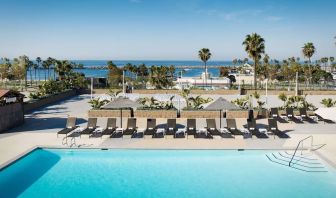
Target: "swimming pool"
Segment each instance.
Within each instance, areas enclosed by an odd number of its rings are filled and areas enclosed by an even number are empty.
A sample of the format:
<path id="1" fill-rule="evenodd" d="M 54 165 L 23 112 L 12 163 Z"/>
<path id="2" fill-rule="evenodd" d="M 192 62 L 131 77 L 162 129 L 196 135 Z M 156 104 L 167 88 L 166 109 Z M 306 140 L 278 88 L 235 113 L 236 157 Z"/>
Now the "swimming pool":
<path id="1" fill-rule="evenodd" d="M 0 197 L 124 197 L 208 197 L 306 197 L 336 197 L 336 174 L 334 169 L 329 167 L 328 172 L 316 173 L 308 173 L 270 162 L 265 155 L 273 151 L 253 150 L 238 151 L 234 150 L 126 150 L 52 149 L 37 149 L 0 172 Z"/>

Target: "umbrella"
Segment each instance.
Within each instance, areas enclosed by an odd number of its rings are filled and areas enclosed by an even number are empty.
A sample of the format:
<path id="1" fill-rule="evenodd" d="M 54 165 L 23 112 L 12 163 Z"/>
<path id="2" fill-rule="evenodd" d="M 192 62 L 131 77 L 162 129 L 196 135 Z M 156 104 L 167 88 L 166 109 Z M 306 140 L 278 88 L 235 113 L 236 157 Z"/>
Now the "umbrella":
<path id="1" fill-rule="evenodd" d="M 210 104 L 204 109 L 209 110 L 219 110 L 220 112 L 220 128 L 221 126 L 222 111 L 225 110 L 223 111 L 230 110 L 237 110 L 241 108 L 237 106 L 232 103 L 221 97 L 219 97 L 219 98 Z"/>
<path id="2" fill-rule="evenodd" d="M 336 121 L 336 107 L 332 107 L 328 108 L 319 108 L 315 111 L 315 115 L 316 114 L 320 116 L 324 119 L 334 121 Z"/>
<path id="3" fill-rule="evenodd" d="M 221 97 L 219 97 L 219 98 L 210 104 L 204 109 L 209 110 L 237 110 L 241 108 L 232 103 Z"/>
<path id="4" fill-rule="evenodd" d="M 103 106 L 102 109 L 120 109 L 120 127 L 122 127 L 122 109 L 131 109 L 141 107 L 142 105 L 137 102 L 134 101 L 129 99 L 130 98 L 119 97 Z"/>

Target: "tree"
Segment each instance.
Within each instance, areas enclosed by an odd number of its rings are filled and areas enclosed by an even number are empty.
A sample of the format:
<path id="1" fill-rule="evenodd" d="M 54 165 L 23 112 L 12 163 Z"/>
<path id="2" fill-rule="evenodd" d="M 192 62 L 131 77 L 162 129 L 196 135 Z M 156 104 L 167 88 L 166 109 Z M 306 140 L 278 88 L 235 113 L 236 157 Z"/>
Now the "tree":
<path id="1" fill-rule="evenodd" d="M 42 61 L 43 60 L 39 57 L 37 57 L 36 59 L 37 65 L 38 75 L 38 79 L 40 82 L 40 65 Z"/>
<path id="2" fill-rule="evenodd" d="M 220 72 L 220 77 L 227 77 L 229 74 L 229 70 L 231 70 L 227 67 L 221 67 L 219 68 Z"/>
<path id="3" fill-rule="evenodd" d="M 108 71 L 109 69 L 108 77 L 109 83 L 111 87 L 117 87 L 120 82 L 121 84 L 122 80 L 122 69 L 118 68 L 112 61 L 108 61 L 107 63 Z"/>
<path id="4" fill-rule="evenodd" d="M 20 56 L 18 60 L 19 60 L 19 65 L 24 71 L 25 89 L 26 88 L 27 90 L 27 73 L 29 69 L 30 64 L 29 61 L 30 61 L 28 57 L 25 55 L 22 56 Z"/>
<path id="5" fill-rule="evenodd" d="M 171 80 L 172 82 L 174 77 L 175 71 L 175 66 L 174 65 L 170 65 L 169 68 L 168 68 Z"/>
<path id="6" fill-rule="evenodd" d="M 166 88 L 173 86 L 173 83 L 170 78 L 171 75 L 170 74 L 169 67 L 165 66 L 155 66 L 153 65 L 150 69 L 150 81 L 151 85 L 155 86 L 157 89 L 161 89 Z"/>
<path id="7" fill-rule="evenodd" d="M 236 58 L 232 60 L 233 65 L 237 65 L 238 61 Z"/>
<path id="8" fill-rule="evenodd" d="M 315 51 L 315 48 L 313 43 L 309 42 L 307 43 L 305 43 L 302 49 L 302 52 L 305 58 L 308 58 L 309 68 L 310 75 L 309 77 L 311 83 L 312 77 L 311 61 L 311 57 L 314 55 Z"/>
<path id="9" fill-rule="evenodd" d="M 72 64 L 69 61 L 65 60 L 61 60 L 63 61 L 55 61 L 55 72 L 56 72 L 58 76 L 60 81 L 64 80 L 65 79 L 65 75 L 66 77 L 72 69 L 73 68 Z"/>
<path id="10" fill-rule="evenodd" d="M 207 74 L 208 76 L 207 68 L 207 64 L 206 66 L 207 61 L 211 58 L 212 54 L 211 54 L 209 49 L 207 48 L 201 48 L 203 49 L 199 50 L 198 55 L 200 59 L 204 62 L 205 68 L 205 84 L 207 87 Z"/>
<path id="11" fill-rule="evenodd" d="M 326 107 L 328 107 L 326 108 L 332 107 L 336 105 L 336 100 L 334 101 L 333 102 L 332 98 L 324 98 L 323 100 L 322 98 L 321 104 L 322 104 Z"/>
<path id="12" fill-rule="evenodd" d="M 54 63 L 55 60 L 53 58 L 49 57 L 48 57 L 46 61 L 47 65 L 48 73 L 48 79 L 50 79 L 50 68 Z"/>
<path id="13" fill-rule="evenodd" d="M 333 66 L 335 58 L 333 57 L 329 57 L 330 64 L 329 65 L 332 72 L 333 72 Z"/>
<path id="14" fill-rule="evenodd" d="M 233 83 L 237 82 L 236 81 L 236 79 L 234 75 L 229 75 L 228 77 L 230 80 L 230 88 L 232 88 Z"/>
<path id="15" fill-rule="evenodd" d="M 146 65 L 144 64 L 140 64 L 139 67 L 139 72 L 142 77 L 147 76 L 148 76 L 148 70 Z"/>
<path id="16" fill-rule="evenodd" d="M 34 77 L 36 85 L 37 85 L 37 81 L 36 72 L 38 68 L 38 64 L 33 63 L 35 64 L 33 64 L 34 72 Z"/>
<path id="17" fill-rule="evenodd" d="M 255 90 L 257 87 L 257 69 L 260 58 L 261 60 L 261 55 L 265 53 L 265 40 L 259 35 L 255 33 L 253 33 L 251 34 L 246 36 L 245 40 L 242 44 L 245 46 L 245 50 L 248 54 L 249 57 L 253 59 L 254 63 L 254 84 Z"/>
<path id="18" fill-rule="evenodd" d="M 269 60 L 270 58 L 268 54 L 265 54 L 264 58 L 263 59 L 263 63 L 265 71 L 265 78 L 268 78 L 268 74 Z"/>
<path id="19" fill-rule="evenodd" d="M 12 65 L 9 59 L 7 58 L 1 58 L 2 64 L 0 64 L 0 69 L 1 79 L 3 80 L 7 78 L 8 79 L 10 78 L 12 74 L 11 69 Z"/>
<path id="20" fill-rule="evenodd" d="M 47 60 L 43 60 L 45 61 L 42 61 L 42 66 L 44 70 L 45 76 L 45 82 L 47 80 L 47 72 L 48 70 L 49 71 L 49 67 L 50 66 Z M 48 71 L 48 74 L 49 76 L 49 74 L 50 73 Z"/>
<path id="21" fill-rule="evenodd" d="M 288 99 L 287 95 L 284 93 L 280 93 L 278 96 L 278 97 L 283 103 L 283 107 L 285 107 L 287 99 Z"/>

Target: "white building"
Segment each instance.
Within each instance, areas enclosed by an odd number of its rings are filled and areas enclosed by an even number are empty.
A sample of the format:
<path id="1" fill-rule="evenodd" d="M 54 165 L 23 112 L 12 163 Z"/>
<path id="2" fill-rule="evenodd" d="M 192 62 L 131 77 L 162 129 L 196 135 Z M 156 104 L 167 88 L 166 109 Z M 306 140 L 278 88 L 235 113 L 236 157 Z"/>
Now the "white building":
<path id="1" fill-rule="evenodd" d="M 197 87 L 206 87 L 210 89 L 225 88 L 223 89 L 228 88 L 228 87 L 230 83 L 230 79 L 225 77 L 211 77 L 209 73 L 207 79 L 205 79 L 205 73 L 202 73 L 201 77 L 187 77 L 177 78 L 176 82 L 175 80 L 176 87 L 177 89 L 181 89 L 188 88 L 196 86 Z"/>

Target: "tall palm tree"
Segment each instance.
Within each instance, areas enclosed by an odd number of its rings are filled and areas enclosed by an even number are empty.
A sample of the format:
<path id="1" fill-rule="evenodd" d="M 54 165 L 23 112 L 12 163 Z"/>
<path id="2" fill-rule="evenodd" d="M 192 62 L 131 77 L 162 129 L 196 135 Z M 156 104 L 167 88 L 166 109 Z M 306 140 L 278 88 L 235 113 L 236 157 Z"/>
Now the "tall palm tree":
<path id="1" fill-rule="evenodd" d="M 69 73 L 72 69 L 72 65 L 69 61 L 65 60 L 61 60 L 63 61 L 56 61 L 55 64 L 55 71 L 57 74 L 59 78 L 60 81 L 64 80 L 65 76 L 69 74 Z"/>
<path id="2" fill-rule="evenodd" d="M 40 57 L 37 57 L 36 59 L 37 65 L 38 77 L 39 82 L 40 80 L 40 68 L 42 60 Z"/>
<path id="3" fill-rule="evenodd" d="M 335 58 L 333 57 L 329 57 L 330 65 L 331 70 L 333 73 L 333 66 Z"/>
<path id="4" fill-rule="evenodd" d="M 170 74 L 170 75 L 172 82 L 174 77 L 175 71 L 175 66 L 174 65 L 170 65 L 168 69 Z"/>
<path id="5" fill-rule="evenodd" d="M 302 49 L 302 52 L 305 58 L 308 58 L 309 68 L 310 77 L 309 78 L 311 83 L 312 77 L 311 61 L 311 57 L 314 55 L 315 51 L 315 48 L 313 43 L 311 42 L 307 42 L 309 43 L 305 43 Z"/>
<path id="6" fill-rule="evenodd" d="M 265 54 L 264 59 L 263 57 L 263 61 L 265 69 L 265 78 L 268 78 L 268 72 L 269 60 L 270 58 L 268 54 Z"/>
<path id="7" fill-rule="evenodd" d="M 29 65 L 30 65 L 29 61 L 30 61 L 28 57 L 25 55 L 21 56 L 19 56 L 19 62 L 20 66 L 23 70 L 24 72 L 25 88 L 27 91 L 27 72 L 29 69 Z"/>
<path id="8" fill-rule="evenodd" d="M 47 60 L 43 60 L 45 61 L 42 61 L 42 67 L 44 68 L 45 80 L 46 82 L 47 78 L 47 69 L 48 71 L 48 76 L 49 74 L 49 66 L 50 66 Z"/>
<path id="9" fill-rule="evenodd" d="M 53 58 L 49 57 L 48 57 L 46 61 L 47 63 L 48 75 L 48 79 L 50 79 L 50 68 L 53 64 L 55 60 Z"/>
<path id="10" fill-rule="evenodd" d="M 33 63 L 35 64 L 33 64 L 34 72 L 34 77 L 35 83 L 37 86 L 37 83 L 36 72 L 38 68 L 38 64 Z"/>
<path id="11" fill-rule="evenodd" d="M 254 87 L 257 88 L 257 68 L 260 58 L 261 60 L 261 55 L 265 53 L 265 41 L 261 36 L 256 33 L 252 33 L 252 34 L 246 36 L 246 37 L 243 43 L 242 43 L 245 47 L 245 51 L 247 52 L 249 57 L 253 59 L 254 63 Z"/>
<path id="12" fill-rule="evenodd" d="M 209 59 L 211 58 L 212 54 L 211 54 L 209 49 L 207 48 L 201 48 L 203 49 L 199 50 L 198 55 L 200 59 L 204 62 L 205 68 L 205 84 L 207 87 L 207 74 L 208 76 L 207 66 L 206 64 Z"/>

